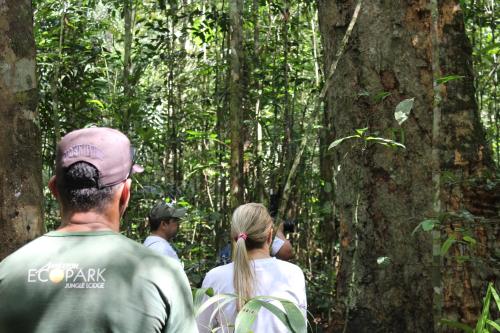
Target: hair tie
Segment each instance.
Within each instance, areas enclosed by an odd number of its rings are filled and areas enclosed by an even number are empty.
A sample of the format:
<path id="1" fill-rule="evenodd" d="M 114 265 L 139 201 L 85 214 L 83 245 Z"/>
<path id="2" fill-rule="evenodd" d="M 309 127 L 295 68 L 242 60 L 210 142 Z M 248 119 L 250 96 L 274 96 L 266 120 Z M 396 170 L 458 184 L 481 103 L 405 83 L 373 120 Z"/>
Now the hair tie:
<path id="1" fill-rule="evenodd" d="M 241 238 L 245 240 L 249 237 L 248 236 L 246 233 L 242 232 L 243 233 L 239 233 L 237 237 L 236 236 L 235 241 L 237 241 Z"/>

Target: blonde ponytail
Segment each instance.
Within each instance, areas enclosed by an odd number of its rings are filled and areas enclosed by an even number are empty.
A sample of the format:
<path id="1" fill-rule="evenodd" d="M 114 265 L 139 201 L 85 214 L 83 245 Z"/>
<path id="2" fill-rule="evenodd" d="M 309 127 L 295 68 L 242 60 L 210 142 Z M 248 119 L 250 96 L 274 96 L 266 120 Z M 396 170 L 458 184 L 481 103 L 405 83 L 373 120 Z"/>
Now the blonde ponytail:
<path id="1" fill-rule="evenodd" d="M 233 213 L 231 225 L 231 236 L 234 242 L 233 260 L 234 266 L 234 271 L 233 282 L 235 291 L 238 296 L 237 308 L 239 312 L 247 300 L 253 296 L 255 285 L 254 271 L 248 256 L 248 250 L 264 246 L 272 226 L 272 219 L 266 209 L 262 204 L 254 203 L 250 203 L 239 206 Z"/>

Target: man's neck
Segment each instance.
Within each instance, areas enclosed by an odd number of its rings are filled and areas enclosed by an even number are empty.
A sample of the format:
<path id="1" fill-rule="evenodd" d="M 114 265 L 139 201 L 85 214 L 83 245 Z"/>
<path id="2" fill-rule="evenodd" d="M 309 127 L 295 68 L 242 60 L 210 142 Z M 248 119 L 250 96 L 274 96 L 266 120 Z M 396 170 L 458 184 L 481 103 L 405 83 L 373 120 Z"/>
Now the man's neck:
<path id="1" fill-rule="evenodd" d="M 62 220 L 62 224 L 58 231 L 67 232 L 90 231 L 111 230 L 117 232 L 119 231 L 119 219 L 113 218 L 105 214 L 93 211 L 89 211 L 87 212 L 74 212 L 63 216 Z"/>
<path id="2" fill-rule="evenodd" d="M 160 230 L 156 230 L 151 232 L 151 235 L 159 237 L 167 241 L 169 241 L 165 235 Z"/>

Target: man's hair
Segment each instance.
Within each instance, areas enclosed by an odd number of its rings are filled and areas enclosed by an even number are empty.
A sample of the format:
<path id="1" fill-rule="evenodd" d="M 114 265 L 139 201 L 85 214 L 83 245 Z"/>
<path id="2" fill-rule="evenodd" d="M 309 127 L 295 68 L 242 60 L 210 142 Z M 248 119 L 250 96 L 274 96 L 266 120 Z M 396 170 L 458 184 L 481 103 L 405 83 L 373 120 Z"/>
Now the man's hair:
<path id="1" fill-rule="evenodd" d="M 156 231 L 159 227 L 161 223 L 164 219 L 159 218 L 155 217 L 153 217 L 151 213 L 150 213 L 148 217 L 149 223 L 149 227 L 151 232 Z"/>
<path id="2" fill-rule="evenodd" d="M 180 219 L 173 217 L 169 217 L 163 218 L 153 217 L 150 212 L 148 217 L 149 223 L 149 227 L 151 232 L 156 231 L 160 226 L 162 221 L 168 222 L 169 223 Z"/>
<path id="3" fill-rule="evenodd" d="M 92 210 L 102 211 L 111 200 L 117 186 L 111 186 L 99 188 L 99 173 L 97 169 L 89 163 L 83 162 L 77 162 L 64 170 L 56 176 L 56 186 L 60 196 L 61 202 L 64 208 L 77 212 L 84 212 Z"/>

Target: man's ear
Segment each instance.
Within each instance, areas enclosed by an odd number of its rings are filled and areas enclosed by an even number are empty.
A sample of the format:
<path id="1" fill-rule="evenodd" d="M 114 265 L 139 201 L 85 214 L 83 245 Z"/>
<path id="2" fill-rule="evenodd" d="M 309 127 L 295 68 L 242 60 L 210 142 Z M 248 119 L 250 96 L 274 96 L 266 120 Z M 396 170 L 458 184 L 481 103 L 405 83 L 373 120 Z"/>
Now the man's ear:
<path id="1" fill-rule="evenodd" d="M 49 181 L 48 183 L 48 187 L 53 196 L 57 199 L 58 199 L 59 195 L 56 184 L 56 177 L 54 176 L 52 176 Z"/>
<path id="2" fill-rule="evenodd" d="M 120 212 L 122 216 L 124 212 L 128 205 L 130 199 L 131 193 L 131 184 L 132 180 L 131 179 L 127 179 L 124 183 L 124 184 L 121 191 L 119 200 L 119 204 L 121 212 Z"/>

